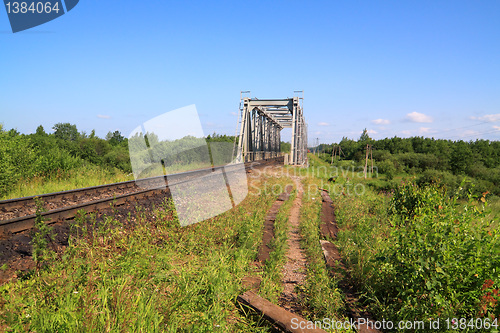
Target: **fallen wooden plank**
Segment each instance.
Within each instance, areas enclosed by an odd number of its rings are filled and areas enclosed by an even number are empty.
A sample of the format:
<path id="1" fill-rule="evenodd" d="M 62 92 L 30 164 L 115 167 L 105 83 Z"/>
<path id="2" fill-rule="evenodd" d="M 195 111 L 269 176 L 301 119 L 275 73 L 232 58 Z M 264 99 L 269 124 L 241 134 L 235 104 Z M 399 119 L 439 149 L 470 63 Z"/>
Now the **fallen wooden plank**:
<path id="1" fill-rule="evenodd" d="M 248 291 L 243 294 L 238 296 L 237 300 L 241 303 L 248 306 L 254 310 L 262 314 L 264 318 L 284 331 L 291 333 L 303 333 L 307 332 L 314 333 L 327 333 L 323 329 L 315 328 L 306 328 L 313 326 L 313 323 L 282 308 L 270 302 L 251 291 Z"/>
<path id="2" fill-rule="evenodd" d="M 335 215 L 332 201 L 326 190 L 321 190 L 322 200 L 322 209 L 320 230 L 323 237 L 326 238 L 336 239 L 338 232 L 338 228 L 336 224 L 336 219 Z"/>
<path id="3" fill-rule="evenodd" d="M 339 253 L 335 246 L 335 245 L 328 241 L 322 240 L 320 240 L 320 242 L 323 252 L 326 263 L 327 266 L 333 268 L 338 268 L 344 270 L 345 270 L 345 268 L 341 260 L 340 254 Z"/>

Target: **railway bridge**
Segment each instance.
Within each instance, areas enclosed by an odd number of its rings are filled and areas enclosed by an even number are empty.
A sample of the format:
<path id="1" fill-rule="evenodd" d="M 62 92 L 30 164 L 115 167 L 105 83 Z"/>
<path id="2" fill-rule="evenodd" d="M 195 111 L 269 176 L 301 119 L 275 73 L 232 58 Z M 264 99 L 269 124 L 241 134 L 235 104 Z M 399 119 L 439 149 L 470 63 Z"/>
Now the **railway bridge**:
<path id="1" fill-rule="evenodd" d="M 289 158 L 284 160 L 286 164 L 301 166 L 307 166 L 307 125 L 303 113 L 303 97 L 297 97 L 282 99 L 260 99 L 241 96 L 240 105 L 240 116 L 239 120 L 240 128 L 238 147 L 238 152 L 236 160 L 239 162 L 247 162 L 276 157 L 280 155 L 281 143 L 281 130 L 285 128 L 292 128 L 291 147 Z"/>

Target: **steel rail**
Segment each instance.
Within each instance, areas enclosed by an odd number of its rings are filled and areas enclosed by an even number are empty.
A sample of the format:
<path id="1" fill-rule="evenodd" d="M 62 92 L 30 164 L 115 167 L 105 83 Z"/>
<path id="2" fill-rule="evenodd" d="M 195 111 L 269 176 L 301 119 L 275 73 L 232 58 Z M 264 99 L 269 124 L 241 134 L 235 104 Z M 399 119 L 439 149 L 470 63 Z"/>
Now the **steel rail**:
<path id="1" fill-rule="evenodd" d="M 61 220 L 73 218 L 79 210 L 94 211 L 112 206 L 117 206 L 153 195 L 162 192 L 166 192 L 166 196 L 170 196 L 169 186 L 175 185 L 190 181 L 190 176 L 198 176 L 201 174 L 209 174 L 224 167 L 231 168 L 231 166 L 221 166 L 191 171 L 164 176 L 147 178 L 140 180 L 140 182 L 148 182 L 159 183 L 159 179 L 164 178 L 165 182 L 161 187 L 145 189 L 126 194 L 104 198 L 70 206 L 60 208 L 41 213 L 41 215 L 47 224 L 54 223 Z M 104 189 L 118 189 L 136 186 L 136 181 L 128 181 L 122 182 L 53 193 L 47 194 L 0 201 L 0 208 L 9 207 L 19 207 L 37 198 L 44 200 L 59 200 L 69 197 L 73 198 L 76 193 L 95 194 Z M 36 218 L 36 214 L 29 215 L 13 218 L 8 220 L 0 221 L 0 234 L 5 233 L 16 233 L 30 229 L 34 226 Z M 245 163 L 246 172 L 254 167 L 260 167 L 279 162 L 283 157 Z M 176 181 L 167 183 L 168 179 L 173 177 Z"/>

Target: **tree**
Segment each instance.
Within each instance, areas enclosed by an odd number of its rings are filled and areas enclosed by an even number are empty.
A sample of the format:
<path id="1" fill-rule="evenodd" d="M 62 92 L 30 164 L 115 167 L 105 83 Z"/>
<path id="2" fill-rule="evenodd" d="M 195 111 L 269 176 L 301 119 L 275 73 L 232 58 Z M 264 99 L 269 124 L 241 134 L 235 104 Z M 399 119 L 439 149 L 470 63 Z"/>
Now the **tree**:
<path id="1" fill-rule="evenodd" d="M 450 163 L 451 169 L 454 174 L 464 174 L 469 172 L 472 165 L 473 159 L 473 154 L 471 149 L 467 143 L 461 140 L 454 144 L 452 153 L 451 154 Z"/>
<path id="2" fill-rule="evenodd" d="M 113 132 L 109 131 L 106 136 L 106 139 L 110 144 L 115 146 L 121 143 L 125 139 L 124 136 L 121 135 L 120 131 L 117 130 Z"/>
<path id="3" fill-rule="evenodd" d="M 289 142 L 285 142 L 281 141 L 280 148 L 281 148 L 281 152 L 289 153 L 291 150 L 291 143 Z"/>
<path id="4" fill-rule="evenodd" d="M 353 159 L 355 154 L 359 149 L 358 148 L 358 144 L 353 140 L 346 137 L 343 137 L 339 144 L 345 157 L 345 159 Z"/>
<path id="5" fill-rule="evenodd" d="M 20 132 L 13 128 L 9 130 L 8 133 L 10 137 L 14 137 L 20 135 Z"/>
<path id="6" fill-rule="evenodd" d="M 76 125 L 73 125 L 69 123 L 58 123 L 53 126 L 54 134 L 57 138 L 59 138 L 63 140 L 75 141 L 78 139 L 79 135 Z"/>
<path id="7" fill-rule="evenodd" d="M 44 129 L 42 125 L 39 125 L 36 130 L 36 135 L 42 136 L 46 136 L 47 134 Z"/>
<path id="8" fill-rule="evenodd" d="M 358 141 L 359 142 L 367 142 L 372 140 L 369 136 L 367 129 L 365 128 L 362 133 Z"/>

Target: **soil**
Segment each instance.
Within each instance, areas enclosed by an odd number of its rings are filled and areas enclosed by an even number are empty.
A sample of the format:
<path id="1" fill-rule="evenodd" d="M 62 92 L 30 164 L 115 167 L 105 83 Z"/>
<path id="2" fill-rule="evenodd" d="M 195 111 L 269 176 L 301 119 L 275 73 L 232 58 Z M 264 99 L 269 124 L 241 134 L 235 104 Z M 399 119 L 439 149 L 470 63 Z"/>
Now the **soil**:
<path id="1" fill-rule="evenodd" d="M 306 257 L 301 247 L 300 243 L 301 237 L 299 228 L 300 220 L 300 209 L 302 201 L 303 191 L 302 186 L 300 182 L 300 178 L 294 177 L 298 193 L 293 203 L 289 218 L 288 248 L 287 255 L 287 261 L 283 269 L 283 291 L 279 299 L 279 305 L 285 309 L 293 313 L 300 314 L 302 311 L 301 301 L 298 295 L 295 291 L 295 287 L 304 283 L 306 276 L 306 266 L 307 262 Z"/>
<path id="2" fill-rule="evenodd" d="M 290 184 L 285 188 L 285 192 L 281 193 L 277 200 L 273 204 L 267 213 L 264 224 L 264 226 L 261 247 L 260 246 L 257 259 L 262 265 L 268 259 L 272 250 L 269 245 L 271 241 L 274 237 L 274 223 L 276 219 L 276 216 L 282 204 L 288 199 L 291 192 L 293 188 Z"/>

